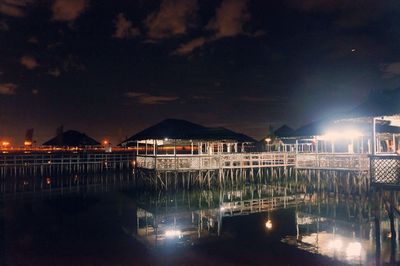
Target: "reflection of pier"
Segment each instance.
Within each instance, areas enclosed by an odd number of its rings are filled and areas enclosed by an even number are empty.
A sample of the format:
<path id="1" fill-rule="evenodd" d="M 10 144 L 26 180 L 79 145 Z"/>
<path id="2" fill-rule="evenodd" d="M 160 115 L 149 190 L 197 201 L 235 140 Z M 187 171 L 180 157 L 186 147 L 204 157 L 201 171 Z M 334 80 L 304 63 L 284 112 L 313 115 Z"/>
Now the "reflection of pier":
<path id="1" fill-rule="evenodd" d="M 223 218 L 228 217 L 253 214 L 254 213 L 270 212 L 274 210 L 293 207 L 297 204 L 302 204 L 305 199 L 304 194 L 294 194 L 294 192 L 284 188 L 264 186 L 262 187 L 248 187 L 242 190 L 220 191 L 206 191 L 178 194 L 166 194 L 159 196 L 155 199 L 144 202 L 139 201 L 139 206 L 137 210 L 137 226 L 135 236 L 143 243 L 151 247 L 164 246 L 172 243 L 180 245 L 192 245 L 204 241 L 209 241 L 217 237 L 229 237 L 221 233 L 223 222 Z"/>
<path id="2" fill-rule="evenodd" d="M 265 212 L 274 210 L 279 209 L 292 207 L 298 204 L 303 202 L 305 200 L 304 195 L 298 194 L 297 195 L 283 196 L 272 197 L 260 198 L 255 198 L 241 201 L 221 202 L 220 209 L 223 217 L 243 215 L 248 215 L 254 213 Z"/>
<path id="3" fill-rule="evenodd" d="M 388 263 L 391 265 L 396 265 L 400 255 L 397 250 L 397 244 L 399 240 L 399 216 L 394 215 L 393 210 L 398 204 L 397 193 L 392 191 L 388 192 L 381 191 L 374 194 L 351 198 L 346 197 L 339 200 L 332 199 L 327 194 L 315 194 L 315 202 L 310 202 L 296 207 L 296 235 L 285 236 L 282 241 L 291 245 L 295 245 L 301 249 L 311 252 L 318 253 L 351 264 L 368 264 L 375 260 L 376 265 Z"/>

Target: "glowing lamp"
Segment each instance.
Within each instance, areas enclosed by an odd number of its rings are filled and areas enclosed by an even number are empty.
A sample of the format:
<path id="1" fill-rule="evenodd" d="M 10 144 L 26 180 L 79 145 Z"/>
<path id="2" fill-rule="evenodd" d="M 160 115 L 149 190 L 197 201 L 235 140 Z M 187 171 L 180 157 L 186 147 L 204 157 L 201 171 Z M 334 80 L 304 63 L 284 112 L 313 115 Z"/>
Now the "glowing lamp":
<path id="1" fill-rule="evenodd" d="M 328 243 L 328 247 L 333 250 L 339 251 L 342 247 L 342 241 L 339 239 L 335 239 L 333 240 Z"/>
<path id="2" fill-rule="evenodd" d="M 266 138 L 265 141 L 269 143 L 271 140 L 271 138 Z"/>
<path id="3" fill-rule="evenodd" d="M 24 146 L 31 146 L 32 144 L 32 142 L 30 141 L 24 141 Z"/>
<path id="4" fill-rule="evenodd" d="M 271 230 L 272 228 L 272 222 L 270 219 L 268 220 L 267 221 L 265 224 L 266 229 Z"/>
<path id="5" fill-rule="evenodd" d="M 1 145 L 6 147 L 10 145 L 10 142 L 6 141 L 4 141 L 1 143 L 3 144 Z"/>
<path id="6" fill-rule="evenodd" d="M 357 242 L 352 242 L 347 246 L 346 253 L 347 259 L 351 260 L 360 256 L 361 254 L 362 247 L 361 243 Z"/>
<path id="7" fill-rule="evenodd" d="M 181 231 L 179 230 L 166 230 L 165 232 L 165 236 L 169 238 L 172 238 L 181 237 Z"/>
<path id="8" fill-rule="evenodd" d="M 356 130 L 346 130 L 338 131 L 334 130 L 336 131 L 328 131 L 324 136 L 323 134 L 322 139 L 327 140 L 348 139 L 353 139 L 362 136 L 361 132 L 360 132 Z"/>

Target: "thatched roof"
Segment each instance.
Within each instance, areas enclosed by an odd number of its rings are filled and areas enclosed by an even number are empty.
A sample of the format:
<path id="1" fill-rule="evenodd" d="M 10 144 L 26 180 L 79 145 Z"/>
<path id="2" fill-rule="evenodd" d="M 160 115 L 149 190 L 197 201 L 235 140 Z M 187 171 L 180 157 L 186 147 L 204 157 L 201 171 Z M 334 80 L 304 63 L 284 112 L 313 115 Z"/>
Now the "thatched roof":
<path id="1" fill-rule="evenodd" d="M 142 140 L 148 140 L 152 139 L 159 140 L 168 139 L 191 140 L 202 140 L 206 141 L 219 140 L 229 140 L 241 142 L 256 142 L 255 140 L 248 136 L 223 128 L 213 128 L 207 127 L 184 120 L 176 119 L 166 119 L 157 124 L 146 129 L 134 135 L 123 142 L 120 145 L 124 146 L 131 142 Z"/>
<path id="2" fill-rule="evenodd" d="M 69 130 L 51 139 L 44 143 L 43 142 L 43 146 L 64 147 L 81 147 L 96 146 L 100 146 L 101 144 L 97 141 L 83 133 L 77 131 L 71 130 Z"/>

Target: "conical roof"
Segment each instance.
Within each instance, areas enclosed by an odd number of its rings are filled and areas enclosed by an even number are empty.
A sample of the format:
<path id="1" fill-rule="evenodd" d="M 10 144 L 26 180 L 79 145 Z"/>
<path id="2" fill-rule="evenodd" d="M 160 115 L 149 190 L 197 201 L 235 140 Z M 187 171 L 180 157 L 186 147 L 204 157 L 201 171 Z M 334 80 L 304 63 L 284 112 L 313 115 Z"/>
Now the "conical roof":
<path id="1" fill-rule="evenodd" d="M 83 133 L 73 130 L 69 130 L 64 132 L 60 135 L 53 138 L 44 143 L 43 142 L 43 146 L 64 147 L 78 147 L 97 146 L 101 145 L 99 142 L 90 137 Z"/>
<path id="2" fill-rule="evenodd" d="M 178 119 L 166 119 L 155 125 L 143 130 L 124 141 L 119 145 L 125 145 L 130 142 L 133 142 L 141 140 L 152 139 L 160 140 L 165 139 L 196 140 L 232 140 L 242 142 L 255 142 L 255 140 L 248 136 L 223 128 L 215 128 L 207 127 L 184 120 Z"/>
<path id="3" fill-rule="evenodd" d="M 287 137 L 291 136 L 292 133 L 293 135 L 294 130 L 295 129 L 293 129 L 285 124 L 286 125 L 281 126 L 281 127 L 274 131 L 274 135 L 277 137 Z"/>

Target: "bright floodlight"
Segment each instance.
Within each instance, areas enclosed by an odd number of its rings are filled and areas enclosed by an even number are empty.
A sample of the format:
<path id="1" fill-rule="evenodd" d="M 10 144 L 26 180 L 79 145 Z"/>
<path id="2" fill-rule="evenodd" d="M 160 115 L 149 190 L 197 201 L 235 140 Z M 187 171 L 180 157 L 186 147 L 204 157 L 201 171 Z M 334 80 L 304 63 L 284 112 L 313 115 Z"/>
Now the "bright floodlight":
<path id="1" fill-rule="evenodd" d="M 352 260 L 357 258 L 361 256 L 361 253 L 362 247 L 361 243 L 357 242 L 350 242 L 346 250 L 346 255 L 348 260 Z"/>
<path id="2" fill-rule="evenodd" d="M 335 239 L 333 240 L 328 243 L 328 247 L 331 249 L 338 251 L 342 248 L 342 241 L 339 239 Z"/>
<path id="3" fill-rule="evenodd" d="M 181 237 L 181 231 L 179 230 L 166 230 L 165 235 L 165 236 L 170 238 Z"/>
<path id="4" fill-rule="evenodd" d="M 342 139 L 353 139 L 362 136 L 361 132 L 358 131 L 353 129 L 345 129 L 343 130 L 334 130 L 328 131 L 324 136 L 323 134 L 323 139 L 331 140 Z"/>

